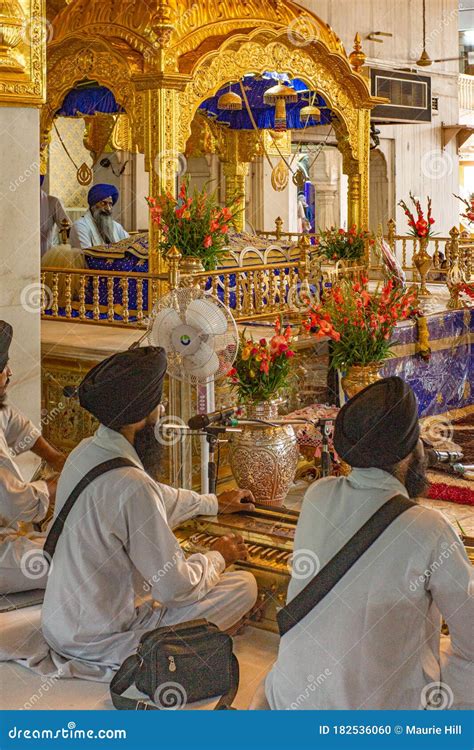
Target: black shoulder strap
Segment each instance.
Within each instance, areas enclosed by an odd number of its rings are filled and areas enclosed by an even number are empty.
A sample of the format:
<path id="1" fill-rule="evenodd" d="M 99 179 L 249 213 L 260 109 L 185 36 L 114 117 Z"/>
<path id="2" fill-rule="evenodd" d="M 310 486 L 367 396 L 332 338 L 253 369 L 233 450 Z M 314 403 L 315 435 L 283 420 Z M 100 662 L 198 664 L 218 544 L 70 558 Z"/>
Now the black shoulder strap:
<path id="1" fill-rule="evenodd" d="M 48 533 L 44 548 L 45 559 L 50 563 L 54 554 L 57 543 L 64 527 L 65 522 L 76 501 L 80 495 L 89 485 L 95 478 L 114 469 L 124 467 L 137 467 L 131 460 L 121 457 L 117 457 L 98 464 L 85 475 L 75 487 L 63 505 Z"/>
<path id="2" fill-rule="evenodd" d="M 110 684 L 110 691 L 113 704 L 117 710 L 160 710 L 158 707 L 145 700 L 124 697 L 123 693 L 135 683 L 136 672 L 139 665 L 139 658 L 136 653 L 125 660 L 113 678 Z M 231 671 L 231 684 L 228 692 L 220 698 L 213 710 L 232 710 L 232 703 L 237 693 L 239 684 L 239 664 L 235 654 L 232 654 Z"/>
<path id="3" fill-rule="evenodd" d="M 341 549 L 316 575 L 295 598 L 279 611 L 277 618 L 280 636 L 284 635 L 314 609 L 319 602 L 324 598 L 395 519 L 405 511 L 415 506 L 413 502 L 400 494 L 389 499 L 352 537 Z"/>

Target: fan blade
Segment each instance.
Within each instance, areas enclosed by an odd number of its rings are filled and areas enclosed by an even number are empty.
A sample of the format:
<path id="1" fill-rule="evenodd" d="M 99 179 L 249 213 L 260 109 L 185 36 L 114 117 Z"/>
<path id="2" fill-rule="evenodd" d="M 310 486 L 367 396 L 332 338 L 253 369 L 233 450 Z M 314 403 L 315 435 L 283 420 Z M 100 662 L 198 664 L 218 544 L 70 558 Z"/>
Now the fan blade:
<path id="1" fill-rule="evenodd" d="M 160 311 L 152 321 L 149 336 L 149 341 L 152 346 L 161 346 L 168 352 L 171 348 L 171 334 L 178 326 L 182 326 L 182 321 L 180 316 L 177 311 L 172 308 L 165 308 Z"/>
<path id="2" fill-rule="evenodd" d="M 195 299 L 189 304 L 185 315 L 187 324 L 195 327 L 199 327 L 204 334 L 211 335 L 215 335 L 224 334 L 227 330 L 227 320 L 224 314 L 214 302 L 204 299 Z"/>
<path id="3" fill-rule="evenodd" d="M 183 356 L 182 365 L 186 373 L 200 379 L 205 379 L 215 374 L 219 369 L 219 359 L 217 355 L 209 345 L 203 343 L 197 352 L 189 356 Z"/>

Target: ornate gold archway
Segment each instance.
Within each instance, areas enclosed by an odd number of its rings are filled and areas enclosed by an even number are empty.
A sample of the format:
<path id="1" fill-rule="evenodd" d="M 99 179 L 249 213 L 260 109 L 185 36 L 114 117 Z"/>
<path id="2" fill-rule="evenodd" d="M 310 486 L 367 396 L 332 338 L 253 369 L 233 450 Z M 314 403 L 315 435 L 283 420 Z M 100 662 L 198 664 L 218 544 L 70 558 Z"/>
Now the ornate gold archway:
<path id="1" fill-rule="evenodd" d="M 109 88 L 130 116 L 135 143 L 145 157 L 146 168 L 150 175 L 150 194 L 155 195 L 164 188 L 174 191 L 177 155 L 185 152 L 194 116 L 200 103 L 217 92 L 227 81 L 240 79 L 246 72 L 262 73 L 266 70 L 276 70 L 304 79 L 312 89 L 319 91 L 335 114 L 338 145 L 343 155 L 344 171 L 349 175 L 349 220 L 361 226 L 368 223 L 368 185 L 370 109 L 380 101 L 371 97 L 367 79 L 354 69 L 339 39 L 328 25 L 290 0 L 199 0 L 158 0 L 154 14 L 145 3 L 133 4 L 126 0 L 73 0 L 55 19 L 48 60 L 48 102 L 42 114 L 42 143 L 46 144 L 53 117 L 68 91 L 83 79 L 95 80 Z M 150 241 L 151 269 L 160 272 L 162 263 L 158 253 L 153 252 L 156 242 L 152 225 Z M 358 69 L 362 60 L 356 55 L 353 66 Z"/>

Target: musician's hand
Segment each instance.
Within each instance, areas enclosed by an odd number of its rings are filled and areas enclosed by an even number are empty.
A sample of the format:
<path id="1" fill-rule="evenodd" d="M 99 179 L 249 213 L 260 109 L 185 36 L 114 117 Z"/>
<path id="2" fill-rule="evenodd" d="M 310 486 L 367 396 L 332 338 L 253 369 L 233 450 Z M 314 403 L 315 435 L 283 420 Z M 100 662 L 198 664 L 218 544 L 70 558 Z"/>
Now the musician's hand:
<path id="1" fill-rule="evenodd" d="M 241 535 L 230 534 L 220 537 L 211 547 L 212 550 L 219 551 L 223 556 L 227 567 L 238 560 L 246 560 L 248 556 L 247 548 Z"/>
<path id="2" fill-rule="evenodd" d="M 50 507 L 54 505 L 56 496 L 57 485 L 58 483 L 58 477 L 56 477 L 46 481 L 48 488 L 50 504 Z"/>
<path id="3" fill-rule="evenodd" d="M 255 511 L 255 498 L 250 490 L 240 489 L 235 489 L 224 492 L 217 496 L 218 502 L 218 513 L 237 513 L 243 511 Z"/>

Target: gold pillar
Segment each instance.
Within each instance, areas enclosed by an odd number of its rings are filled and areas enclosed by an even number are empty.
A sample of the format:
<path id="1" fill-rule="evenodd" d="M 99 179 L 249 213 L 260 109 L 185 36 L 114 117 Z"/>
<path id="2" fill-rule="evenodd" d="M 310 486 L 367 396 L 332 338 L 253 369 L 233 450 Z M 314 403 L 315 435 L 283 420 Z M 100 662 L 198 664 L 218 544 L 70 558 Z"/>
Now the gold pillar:
<path id="1" fill-rule="evenodd" d="M 234 204 L 238 212 L 235 219 L 235 225 L 238 232 L 244 231 L 245 227 L 246 193 L 246 180 L 249 170 L 249 162 L 244 162 L 233 161 L 229 162 L 223 162 L 223 170 L 225 178 L 225 199 L 227 205 Z"/>
<path id="2" fill-rule="evenodd" d="M 7 0 L 1 0 L 0 5 L 0 105 L 19 106 L 39 106 L 44 103 L 45 97 L 46 62 L 46 41 L 43 26 L 46 15 L 45 0 Z"/>
<path id="3" fill-rule="evenodd" d="M 361 176 L 355 169 L 349 174 L 348 193 L 348 222 L 349 226 L 354 225 L 358 227 L 362 226 L 361 217 Z"/>

